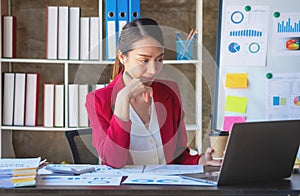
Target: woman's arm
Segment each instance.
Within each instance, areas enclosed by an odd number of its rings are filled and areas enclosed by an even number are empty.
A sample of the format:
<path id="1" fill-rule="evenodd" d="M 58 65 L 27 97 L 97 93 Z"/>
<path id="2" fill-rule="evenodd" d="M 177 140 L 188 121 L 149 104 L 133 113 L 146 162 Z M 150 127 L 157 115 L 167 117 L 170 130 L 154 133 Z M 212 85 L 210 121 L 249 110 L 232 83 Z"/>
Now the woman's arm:
<path id="1" fill-rule="evenodd" d="M 127 162 L 129 150 L 130 138 L 131 121 L 123 121 L 116 116 L 117 115 L 112 114 L 110 102 L 104 103 L 101 100 L 95 93 L 96 92 L 92 92 L 87 95 L 86 100 L 86 107 L 93 132 L 93 144 L 97 150 L 100 157 L 103 162 L 108 165 L 119 168 L 124 166 Z M 106 104 L 109 103 L 109 105 Z"/>

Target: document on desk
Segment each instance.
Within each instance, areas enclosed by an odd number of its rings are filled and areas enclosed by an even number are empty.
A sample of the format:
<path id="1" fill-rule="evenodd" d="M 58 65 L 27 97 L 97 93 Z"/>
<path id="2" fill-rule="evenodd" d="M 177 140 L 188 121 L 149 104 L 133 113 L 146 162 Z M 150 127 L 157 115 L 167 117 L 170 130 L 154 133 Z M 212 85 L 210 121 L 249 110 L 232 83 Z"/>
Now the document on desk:
<path id="1" fill-rule="evenodd" d="M 202 173 L 204 172 L 203 165 L 189 165 L 173 164 L 169 164 L 167 165 L 145 165 L 145 167 L 143 173 L 149 174 L 166 175 L 187 174 L 190 173 Z"/>
<path id="2" fill-rule="evenodd" d="M 107 177 L 109 176 L 104 177 L 98 176 L 89 177 L 79 176 L 66 176 L 60 175 L 62 176 L 46 175 L 38 175 L 37 178 L 36 183 L 37 185 L 50 186 L 118 186 L 121 184 L 122 176 L 115 176 Z"/>
<path id="3" fill-rule="evenodd" d="M 122 182 L 122 184 L 135 184 L 154 185 L 185 185 L 210 186 L 214 186 L 214 185 L 202 182 L 184 179 L 178 176 L 170 176 L 172 175 L 164 176 L 160 175 L 148 174 L 142 173 L 144 174 L 132 174 L 127 177 L 125 181 Z"/>
<path id="4" fill-rule="evenodd" d="M 83 174 L 80 175 L 86 177 L 91 176 L 89 177 L 93 176 L 97 175 L 97 176 L 101 175 L 102 176 L 127 176 L 134 173 L 142 173 L 144 169 L 144 166 L 142 165 L 126 165 L 125 167 L 121 168 L 113 168 L 109 166 L 103 165 L 99 165 L 95 166 L 94 164 L 95 168 L 95 171 Z"/>
<path id="5" fill-rule="evenodd" d="M 167 165 L 126 165 L 125 167 L 118 169 L 114 168 L 104 165 L 98 165 L 93 167 L 95 167 L 95 171 L 80 175 L 83 176 L 92 176 L 96 174 L 101 175 L 127 176 L 131 174 L 139 174 L 144 173 L 148 174 L 167 175 L 185 174 L 194 173 L 202 173 L 204 172 L 203 167 L 202 165 L 186 165 L 174 164 L 171 164 Z"/>

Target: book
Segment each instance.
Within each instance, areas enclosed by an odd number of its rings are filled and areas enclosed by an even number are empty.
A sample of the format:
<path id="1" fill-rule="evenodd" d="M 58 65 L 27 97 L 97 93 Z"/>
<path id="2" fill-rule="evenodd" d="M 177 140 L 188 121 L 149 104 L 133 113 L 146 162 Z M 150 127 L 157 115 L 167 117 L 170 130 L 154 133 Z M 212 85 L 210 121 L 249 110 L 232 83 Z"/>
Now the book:
<path id="1" fill-rule="evenodd" d="M 5 188 L 25 187 L 31 186 L 35 186 L 36 184 L 36 175 L 34 176 L 24 176 L 12 177 L 6 178 L 0 177 L 0 187 Z"/>
<path id="2" fill-rule="evenodd" d="M 13 125 L 13 121 L 14 103 L 14 92 L 15 74 L 13 73 L 4 73 L 3 98 L 3 106 L 2 104 L 3 110 L 2 116 L 3 120 L 3 125 Z"/>
<path id="3" fill-rule="evenodd" d="M 91 165 L 81 164 L 48 164 L 46 167 L 46 169 L 52 171 L 53 173 L 68 174 L 74 175 L 78 175 L 86 173 L 95 171 L 96 168 L 95 167 Z"/>
<path id="4" fill-rule="evenodd" d="M 49 59 L 57 59 L 58 41 L 58 6 L 47 6 L 46 13 L 47 11 L 47 35 L 46 58 Z"/>
<path id="5" fill-rule="evenodd" d="M 53 127 L 54 125 L 54 84 L 44 84 L 44 100 L 43 105 L 44 103 L 43 110 L 43 123 L 44 127 Z"/>
<path id="6" fill-rule="evenodd" d="M 89 17 L 81 17 L 80 20 L 80 60 L 89 60 L 89 30 L 90 22 Z"/>
<path id="7" fill-rule="evenodd" d="M 55 99 L 54 103 L 55 107 L 54 112 L 54 126 L 57 127 L 63 127 L 64 125 L 64 85 L 62 84 L 56 84 L 55 87 Z"/>
<path id="8" fill-rule="evenodd" d="M 26 96 L 25 107 L 25 125 L 28 126 L 35 126 L 37 125 L 38 117 L 38 107 L 39 83 L 39 78 L 40 78 L 38 73 L 27 73 L 26 76 L 26 93 L 25 98 Z"/>
<path id="9" fill-rule="evenodd" d="M 78 127 L 79 125 L 79 90 L 79 85 L 77 84 L 69 84 L 68 88 L 69 90 L 68 109 L 69 107 L 69 127 Z"/>
<path id="10" fill-rule="evenodd" d="M 87 127 L 89 126 L 88 115 L 85 106 L 86 99 L 86 95 L 87 95 L 89 91 L 89 87 L 88 84 L 80 84 L 79 87 L 79 101 L 79 127 Z"/>
<path id="11" fill-rule="evenodd" d="M 35 186 L 36 184 L 36 179 L 37 171 L 39 167 L 41 159 L 42 158 L 39 157 L 35 158 L 8 158 L 0 159 L 0 187 L 7 188 L 20 187 L 31 186 Z"/>
<path id="12" fill-rule="evenodd" d="M 25 97 L 26 79 L 26 74 L 24 73 L 15 73 L 15 85 L 14 108 L 14 112 L 13 125 L 20 126 L 24 126 L 25 108 Z"/>
<path id="13" fill-rule="evenodd" d="M 69 34 L 69 59 L 74 60 L 79 60 L 79 52 L 80 32 L 80 7 L 70 7 L 70 20 L 69 29 L 70 27 Z"/>
<path id="14" fill-rule="evenodd" d="M 5 58 L 15 58 L 16 56 L 16 17 L 14 16 L 3 16 L 3 42 L 2 51 L 3 49 L 2 56 Z"/>
<path id="15" fill-rule="evenodd" d="M 90 41 L 89 48 L 90 54 L 89 59 L 92 60 L 99 60 L 100 56 L 100 51 L 99 34 L 99 18 L 97 17 L 91 17 L 90 20 Z"/>
<path id="16" fill-rule="evenodd" d="M 68 59 L 69 57 L 69 52 L 68 54 L 69 48 L 68 49 L 69 44 L 69 7 L 67 6 L 59 6 L 58 9 L 58 59 Z"/>

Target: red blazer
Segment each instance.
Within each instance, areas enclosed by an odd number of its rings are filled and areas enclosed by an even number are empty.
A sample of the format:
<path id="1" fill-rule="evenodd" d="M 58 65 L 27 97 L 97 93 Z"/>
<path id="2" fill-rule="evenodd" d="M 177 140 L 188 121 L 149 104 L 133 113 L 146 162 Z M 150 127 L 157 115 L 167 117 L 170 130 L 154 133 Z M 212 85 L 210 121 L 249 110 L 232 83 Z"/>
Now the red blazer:
<path id="1" fill-rule="evenodd" d="M 104 164 L 119 168 L 127 164 L 133 164 L 133 162 L 129 152 L 130 140 L 131 121 L 125 122 L 121 120 L 113 114 L 114 105 L 117 93 L 125 86 L 122 79 L 122 74 L 119 74 L 115 80 L 113 81 L 106 87 L 89 93 L 86 98 L 86 107 L 93 132 L 93 145 L 97 150 L 100 157 Z M 151 86 L 153 90 L 153 96 L 160 128 L 160 132 L 166 161 L 169 164 L 197 164 L 200 156 L 198 155 L 193 156 L 189 154 L 189 150 L 187 147 L 187 137 L 184 119 L 183 121 L 184 115 L 182 108 L 181 100 L 178 87 L 175 82 L 163 80 L 158 80 L 153 82 Z"/>

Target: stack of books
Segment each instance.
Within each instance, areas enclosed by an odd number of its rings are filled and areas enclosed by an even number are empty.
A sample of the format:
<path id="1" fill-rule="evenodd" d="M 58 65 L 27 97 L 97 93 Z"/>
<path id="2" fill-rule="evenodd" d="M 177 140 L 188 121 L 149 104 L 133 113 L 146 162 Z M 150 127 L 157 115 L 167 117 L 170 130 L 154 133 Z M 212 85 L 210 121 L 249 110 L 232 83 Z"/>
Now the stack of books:
<path id="1" fill-rule="evenodd" d="M 37 171 L 39 167 L 41 159 L 40 157 L 36 158 L 22 158 L 0 159 L 0 187 L 3 188 L 24 187 L 31 186 L 35 186 L 36 184 L 36 179 Z"/>

